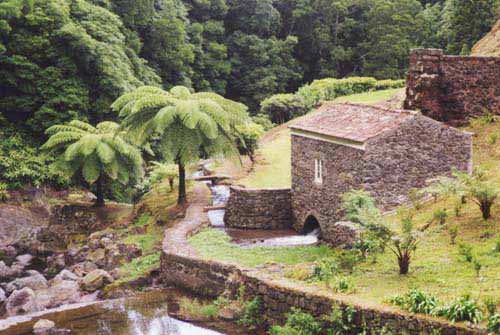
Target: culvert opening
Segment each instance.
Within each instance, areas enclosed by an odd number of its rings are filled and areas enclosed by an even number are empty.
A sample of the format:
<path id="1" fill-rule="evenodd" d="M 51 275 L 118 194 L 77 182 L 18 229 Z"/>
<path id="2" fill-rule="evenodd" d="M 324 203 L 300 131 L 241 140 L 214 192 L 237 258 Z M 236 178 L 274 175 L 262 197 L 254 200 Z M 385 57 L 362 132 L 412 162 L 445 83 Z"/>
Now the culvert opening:
<path id="1" fill-rule="evenodd" d="M 314 216 L 310 215 L 311 216 L 308 216 L 305 222 L 304 226 L 302 230 L 302 234 L 307 235 L 313 234 L 317 236 L 319 236 L 321 232 L 319 222 Z"/>

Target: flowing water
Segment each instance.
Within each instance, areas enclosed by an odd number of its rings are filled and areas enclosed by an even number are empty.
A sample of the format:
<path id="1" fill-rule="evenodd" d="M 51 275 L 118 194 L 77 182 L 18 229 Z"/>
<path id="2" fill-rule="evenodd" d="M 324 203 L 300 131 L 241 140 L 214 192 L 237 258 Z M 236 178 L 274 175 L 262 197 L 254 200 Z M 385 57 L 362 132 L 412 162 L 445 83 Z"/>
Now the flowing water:
<path id="1" fill-rule="evenodd" d="M 224 219 L 225 209 L 212 210 L 208 212 L 209 221 L 213 227 L 224 229 L 227 234 L 232 237 L 233 242 L 245 247 L 288 247 L 310 245 L 314 245 L 318 243 L 320 231 L 317 229 L 306 235 L 300 235 L 292 230 L 253 230 L 233 229 L 225 228 Z M 212 206 L 218 206 L 226 204 L 229 198 L 230 194 L 229 186 L 223 185 L 210 186 L 210 182 L 206 184 L 211 188 L 212 196 Z"/>

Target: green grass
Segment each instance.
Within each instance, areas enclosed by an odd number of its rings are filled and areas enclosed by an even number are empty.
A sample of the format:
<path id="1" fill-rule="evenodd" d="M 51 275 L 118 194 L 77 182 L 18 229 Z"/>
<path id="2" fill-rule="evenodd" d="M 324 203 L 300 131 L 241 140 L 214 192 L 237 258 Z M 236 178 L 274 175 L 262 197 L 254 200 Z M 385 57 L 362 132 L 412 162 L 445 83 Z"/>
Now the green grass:
<path id="1" fill-rule="evenodd" d="M 208 228 L 193 236 L 189 240 L 189 244 L 201 255 L 207 258 L 236 263 L 246 267 L 254 267 L 259 265 L 271 263 L 288 264 L 296 264 L 302 262 L 313 262 L 317 260 L 332 256 L 337 252 L 323 245 L 319 246 L 309 246 L 289 248 L 265 248 L 261 247 L 249 248 L 244 248 L 230 242 L 230 237 L 220 230 Z"/>
<path id="2" fill-rule="evenodd" d="M 272 136 L 267 136 L 260 144 L 257 162 L 254 166 L 253 171 L 247 176 L 238 181 L 241 184 L 251 188 L 286 188 L 291 186 L 291 171 L 290 167 L 291 161 L 291 150 L 290 133 L 288 123 L 275 129 L 271 130 Z M 348 102 L 370 104 L 378 103 L 389 100 L 393 96 L 401 91 L 401 89 L 391 89 L 365 93 L 347 96 L 336 99 L 339 102 Z"/>
<path id="3" fill-rule="evenodd" d="M 156 252 L 150 254 L 133 259 L 131 262 L 124 265 L 120 269 L 120 273 L 123 275 L 112 286 L 116 286 L 136 279 L 148 273 L 154 269 L 159 268 L 160 264 L 160 252 Z"/>

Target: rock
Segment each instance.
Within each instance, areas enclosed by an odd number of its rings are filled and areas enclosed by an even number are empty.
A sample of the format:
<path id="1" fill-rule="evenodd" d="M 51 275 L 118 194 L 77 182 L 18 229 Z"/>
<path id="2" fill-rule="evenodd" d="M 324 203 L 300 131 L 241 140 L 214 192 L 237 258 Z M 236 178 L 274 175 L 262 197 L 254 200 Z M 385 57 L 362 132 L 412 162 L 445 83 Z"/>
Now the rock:
<path id="1" fill-rule="evenodd" d="M 7 300 L 6 307 L 7 315 L 10 316 L 35 312 L 39 310 L 39 309 L 36 303 L 35 294 L 33 290 L 28 287 L 22 288 L 24 289 L 14 291 Z"/>
<path id="2" fill-rule="evenodd" d="M 75 281 L 63 280 L 56 283 L 49 288 L 48 289 L 36 291 L 36 302 L 39 307 L 48 308 L 52 308 L 60 306 L 65 304 L 69 304 L 76 303 L 81 301 L 81 293 L 79 289 L 79 284 Z"/>
<path id="3" fill-rule="evenodd" d="M 100 269 L 98 269 L 91 272 L 84 277 L 81 281 L 81 285 L 82 289 L 89 292 L 93 292 L 102 288 L 106 285 L 114 281 L 111 275 L 107 272 Z"/>
<path id="4" fill-rule="evenodd" d="M 5 263 L 4 261 L 0 261 L 0 282 L 3 282 L 11 280 L 21 275 L 22 269 L 17 266 L 8 267 Z"/>
<path id="5" fill-rule="evenodd" d="M 119 268 L 116 268 L 112 270 L 111 269 L 110 274 L 113 278 L 115 280 L 119 279 L 122 275 L 122 274 Z"/>
<path id="6" fill-rule="evenodd" d="M 128 261 L 132 261 L 131 260 L 136 258 L 142 256 L 142 250 L 135 244 L 125 245 L 125 254 Z"/>
<path id="7" fill-rule="evenodd" d="M 47 260 L 47 267 L 45 271 L 44 270 L 45 274 L 49 277 L 53 277 L 54 276 L 66 267 L 65 255 L 63 254 L 59 254 L 51 256 Z"/>
<path id="8" fill-rule="evenodd" d="M 6 291 L 9 293 L 26 287 L 36 291 L 37 290 L 46 289 L 48 286 L 47 281 L 41 274 L 36 274 L 31 276 L 22 278 L 15 279 L 15 280 L 7 284 Z"/>
<path id="9" fill-rule="evenodd" d="M 7 298 L 6 299 L 6 295 L 5 291 L 1 288 L 0 289 L 0 305 L 4 303 L 5 302 Z"/>
<path id="10" fill-rule="evenodd" d="M 14 260 L 17 255 L 17 251 L 15 247 L 11 245 L 7 246 L 1 246 L 0 249 L 0 254 L 1 258 L 9 264 L 11 264 Z"/>
<path id="11" fill-rule="evenodd" d="M 108 259 L 106 256 L 106 250 L 102 248 L 98 248 L 88 254 L 87 259 L 87 261 L 89 261 L 95 264 L 99 267 L 105 267 L 106 263 L 107 263 Z"/>
<path id="12" fill-rule="evenodd" d="M 78 281 L 79 279 L 79 277 L 72 272 L 66 269 L 63 269 L 62 271 L 51 280 L 51 285 L 54 285 L 60 282 L 65 280 L 74 281 Z"/>
<path id="13" fill-rule="evenodd" d="M 20 265 L 24 268 L 30 266 L 34 258 L 32 255 L 28 254 L 24 254 L 16 257 L 16 263 Z"/>
<path id="14" fill-rule="evenodd" d="M 37 321 L 33 327 L 33 332 L 36 334 L 42 334 L 47 333 L 50 329 L 55 328 L 55 324 L 53 321 L 45 319 L 41 319 Z"/>
<path id="15" fill-rule="evenodd" d="M 93 263 L 89 261 L 83 261 L 85 262 L 78 263 L 71 267 L 71 271 L 77 275 L 77 276 L 82 277 L 95 270 L 99 268 Z"/>
<path id="16" fill-rule="evenodd" d="M 111 239 L 107 237 L 102 237 L 100 241 L 100 245 L 104 248 L 106 248 L 111 245 L 114 244 L 113 240 L 111 240 Z"/>

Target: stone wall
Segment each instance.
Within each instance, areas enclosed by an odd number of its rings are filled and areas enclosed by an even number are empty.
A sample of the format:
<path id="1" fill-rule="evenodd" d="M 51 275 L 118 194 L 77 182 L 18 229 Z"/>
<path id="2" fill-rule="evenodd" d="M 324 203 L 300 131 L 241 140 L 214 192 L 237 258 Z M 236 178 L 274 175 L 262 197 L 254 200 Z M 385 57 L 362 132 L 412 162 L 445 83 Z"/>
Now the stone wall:
<path id="1" fill-rule="evenodd" d="M 292 224 L 291 197 L 291 189 L 248 189 L 232 186 L 230 189 L 230 196 L 227 205 L 224 220 L 226 227 L 252 229 L 285 229 L 290 228 Z"/>
<path id="2" fill-rule="evenodd" d="M 353 189 L 363 189 L 370 192 L 382 209 L 390 209 L 407 201 L 407 196 L 412 189 L 426 186 L 428 180 L 441 175 L 450 175 L 454 168 L 464 171 L 471 171 L 472 153 L 472 134 L 461 131 L 416 113 L 413 117 L 408 119 L 395 130 L 386 132 L 366 142 L 363 149 L 327 142 L 292 134 L 292 206 L 294 217 L 294 226 L 298 231 L 302 228 L 309 216 L 314 216 L 318 221 L 321 228 L 323 239 L 333 245 L 338 245 L 345 242 L 337 239 L 339 233 L 335 223 L 343 218 L 343 212 L 341 211 L 342 195 Z M 323 183 L 314 183 L 314 161 L 317 157 L 323 161 Z"/>
<path id="3" fill-rule="evenodd" d="M 262 278 L 258 274 L 247 270 L 243 270 L 234 265 L 204 260 L 198 258 L 173 254 L 163 252 L 161 259 L 161 279 L 164 284 L 183 288 L 200 295 L 211 297 L 216 297 L 222 293 L 235 297 L 241 284 L 245 286 L 245 298 L 252 299 L 256 297 L 260 297 L 263 317 L 267 323 L 282 323 L 292 308 L 298 308 L 317 317 L 330 315 L 333 306 L 345 307 L 352 306 L 356 311 L 354 321 L 359 331 L 363 328 L 369 331 L 379 330 L 385 326 L 397 334 L 402 333 L 413 335 L 431 334 L 433 329 L 438 329 L 442 335 L 486 335 L 487 331 L 483 329 L 471 328 L 462 323 L 453 323 L 423 315 L 416 315 L 399 311 L 389 306 L 352 302 L 347 296 L 337 296 L 325 291 L 321 291 L 306 284 L 302 286 L 282 280 L 274 281 Z"/>
<path id="4" fill-rule="evenodd" d="M 500 114 L 500 83 L 498 79 L 500 75 L 500 57 L 471 57 L 449 56 L 444 55 L 442 50 L 436 49 L 416 49 L 411 52 L 409 73 L 407 77 L 407 86 L 405 108 L 410 109 L 421 110 L 423 114 L 435 119 L 452 124 L 463 124 L 470 117 L 475 117 L 488 112 L 495 114 Z"/>

